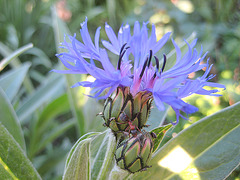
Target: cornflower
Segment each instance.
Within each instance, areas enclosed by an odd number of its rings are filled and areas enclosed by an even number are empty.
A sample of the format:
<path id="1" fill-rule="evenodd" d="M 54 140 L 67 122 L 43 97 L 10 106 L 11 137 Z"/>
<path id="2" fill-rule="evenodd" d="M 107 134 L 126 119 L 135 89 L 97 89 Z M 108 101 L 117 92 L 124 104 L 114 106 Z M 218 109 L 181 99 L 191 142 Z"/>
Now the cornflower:
<path id="1" fill-rule="evenodd" d="M 116 35 L 111 27 L 106 22 L 105 27 L 105 31 L 110 41 L 102 40 L 103 49 L 99 46 L 100 26 L 96 31 L 95 37 L 93 42 L 89 34 L 87 24 L 87 17 L 81 25 L 82 29 L 80 31 L 83 42 L 76 41 L 76 34 L 73 36 L 68 36 L 70 42 L 66 42 L 66 36 L 61 46 L 68 51 L 56 55 L 68 70 L 52 70 L 58 73 L 79 74 L 89 74 L 95 78 L 95 82 L 84 81 L 75 83 L 72 87 L 82 86 L 91 88 L 91 97 L 98 99 L 106 99 L 118 89 L 122 89 L 123 93 L 126 92 L 134 98 L 141 93 L 147 96 L 147 100 L 154 100 L 157 108 L 161 111 L 165 110 L 164 103 L 169 104 L 176 113 L 176 122 L 171 122 L 175 126 L 179 121 L 179 117 L 186 119 L 180 112 L 186 113 L 187 115 L 198 111 L 198 108 L 185 102 L 182 98 L 195 94 L 215 96 L 219 96 L 218 89 L 210 90 L 204 89 L 205 86 L 220 88 L 225 88 L 225 86 L 214 82 L 208 82 L 214 75 L 208 75 L 213 65 L 209 65 L 209 59 L 206 63 L 202 62 L 208 53 L 202 54 L 202 47 L 200 53 L 194 48 L 198 39 L 193 40 L 191 44 L 185 41 L 189 50 L 183 56 L 180 49 L 172 38 L 172 42 L 176 51 L 176 62 L 170 69 L 165 70 L 167 59 L 164 53 L 162 62 L 156 54 L 165 44 L 168 40 L 170 36 L 170 32 L 166 33 L 159 41 L 157 41 L 154 24 L 152 24 L 151 32 L 149 37 L 148 32 L 147 23 L 143 23 L 141 28 L 138 21 L 135 22 L 132 35 L 129 24 L 122 25 Z M 201 70 L 206 67 L 205 73 L 202 76 L 195 79 L 190 79 L 187 75 Z M 109 51 L 118 56 L 116 67 L 112 64 L 108 56 Z M 95 64 L 97 61 L 101 66 Z"/>

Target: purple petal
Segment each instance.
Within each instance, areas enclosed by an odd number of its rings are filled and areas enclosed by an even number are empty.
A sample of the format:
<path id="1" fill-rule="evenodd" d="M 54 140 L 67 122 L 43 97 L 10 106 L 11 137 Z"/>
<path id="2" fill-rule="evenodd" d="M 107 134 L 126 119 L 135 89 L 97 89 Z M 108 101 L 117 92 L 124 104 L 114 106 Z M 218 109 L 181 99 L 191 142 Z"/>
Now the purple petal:
<path id="1" fill-rule="evenodd" d="M 97 50 L 99 50 L 99 43 L 100 31 L 101 27 L 98 27 L 95 34 L 95 45 Z"/>
<path id="2" fill-rule="evenodd" d="M 116 50 L 120 50 L 120 46 L 117 38 L 112 28 L 106 23 L 105 26 L 105 30 L 108 37 L 112 45 L 114 46 Z"/>
<path id="3" fill-rule="evenodd" d="M 156 44 L 152 49 L 153 53 L 154 54 L 160 50 L 167 41 L 168 40 L 170 35 L 171 35 L 171 32 L 169 32 L 165 34 Z"/>

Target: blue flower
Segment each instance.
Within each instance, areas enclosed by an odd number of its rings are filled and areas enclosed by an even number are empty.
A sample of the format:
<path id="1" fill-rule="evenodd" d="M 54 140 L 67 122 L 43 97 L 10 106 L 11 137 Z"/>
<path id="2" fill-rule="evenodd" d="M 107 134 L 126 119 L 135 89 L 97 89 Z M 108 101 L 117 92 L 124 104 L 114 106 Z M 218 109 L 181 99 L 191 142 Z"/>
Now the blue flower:
<path id="1" fill-rule="evenodd" d="M 52 70 L 59 73 L 82 74 L 89 74 L 95 78 L 95 82 L 84 81 L 76 83 L 73 87 L 81 86 L 92 88 L 91 96 L 100 99 L 104 99 L 108 97 L 119 87 L 128 87 L 133 97 L 140 92 L 145 92 L 151 94 L 150 98 L 153 98 L 158 109 L 161 111 L 165 109 L 164 103 L 170 105 L 176 113 L 177 121 L 172 124 L 177 124 L 180 116 L 186 119 L 180 112 L 188 114 L 196 112 L 197 108 L 183 101 L 182 98 L 186 97 L 194 93 L 204 95 L 219 96 L 217 89 L 211 90 L 203 89 L 206 86 L 221 88 L 225 88 L 225 86 L 217 83 L 208 82 L 214 75 L 208 75 L 212 66 L 209 62 L 203 63 L 207 53 L 202 55 L 202 49 L 199 54 L 195 47 L 197 40 L 194 40 L 190 45 L 187 41 L 188 50 L 183 56 L 180 49 L 173 39 L 172 42 L 176 51 L 176 63 L 169 69 L 165 71 L 165 65 L 168 59 L 163 54 L 163 61 L 160 68 L 160 62 L 156 54 L 164 45 L 168 40 L 171 33 L 166 33 L 158 42 L 155 33 L 155 27 L 153 24 L 150 37 L 149 38 L 147 24 L 144 22 L 141 29 L 139 22 L 135 22 L 133 34 L 131 34 L 130 26 L 127 24 L 119 29 L 117 37 L 110 25 L 105 24 L 105 31 L 108 37 L 109 41 L 103 40 L 102 45 L 106 48 L 100 48 L 99 44 L 100 26 L 96 31 L 95 37 L 93 42 L 89 34 L 87 26 L 87 18 L 81 25 L 82 29 L 80 31 L 82 39 L 82 43 L 76 40 L 76 35 L 72 36 L 68 36 L 70 43 L 65 39 L 61 46 L 68 51 L 57 55 L 61 61 L 68 70 Z M 206 67 L 204 75 L 195 79 L 189 79 L 188 74 L 198 71 Z M 118 55 L 118 59 L 116 67 L 110 62 L 108 55 L 108 50 L 114 54 Z M 101 63 L 101 66 L 94 65 L 97 61 Z"/>

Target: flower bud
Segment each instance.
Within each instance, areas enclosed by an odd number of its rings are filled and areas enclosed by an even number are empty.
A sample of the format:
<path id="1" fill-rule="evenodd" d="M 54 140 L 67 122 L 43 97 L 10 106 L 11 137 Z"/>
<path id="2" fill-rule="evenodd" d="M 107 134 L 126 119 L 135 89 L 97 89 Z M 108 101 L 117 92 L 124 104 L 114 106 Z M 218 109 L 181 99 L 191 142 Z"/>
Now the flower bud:
<path id="1" fill-rule="evenodd" d="M 133 97 L 129 90 L 129 88 L 118 88 L 115 96 L 114 97 L 110 97 L 106 100 L 102 114 L 105 121 L 105 125 L 112 129 L 113 132 L 124 131 L 131 131 L 133 126 L 137 128 L 135 129 L 142 129 L 145 125 L 147 121 L 150 111 L 152 99 L 151 93 L 144 92 L 140 92 L 138 93 Z M 129 127 L 131 123 L 132 127 Z"/>
<path id="2" fill-rule="evenodd" d="M 152 155 L 153 145 L 152 137 L 148 132 L 142 131 L 142 133 L 138 133 L 138 135 L 137 136 L 133 136 L 124 140 L 118 144 L 116 149 L 115 156 L 116 161 L 118 166 L 123 169 L 127 170 L 132 173 L 138 172 L 139 171 L 144 170 L 149 167 L 148 164 L 150 160 Z"/>

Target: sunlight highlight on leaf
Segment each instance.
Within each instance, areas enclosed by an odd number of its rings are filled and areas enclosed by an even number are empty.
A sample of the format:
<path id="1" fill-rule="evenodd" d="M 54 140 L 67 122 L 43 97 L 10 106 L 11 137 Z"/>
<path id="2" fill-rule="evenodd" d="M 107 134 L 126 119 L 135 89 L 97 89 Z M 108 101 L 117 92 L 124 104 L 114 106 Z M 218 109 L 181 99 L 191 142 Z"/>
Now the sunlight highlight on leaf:
<path id="1" fill-rule="evenodd" d="M 158 165 L 168 169 L 173 172 L 174 172 L 178 173 L 182 171 L 189 166 L 193 159 L 184 149 L 179 146 L 178 146 L 171 151 L 162 159 L 158 162 Z"/>
<path id="2" fill-rule="evenodd" d="M 191 1 L 187 0 L 180 0 L 179 2 L 178 0 L 176 4 L 175 2 L 176 7 L 180 9 L 178 10 L 180 10 L 185 13 L 189 13 L 189 14 L 193 12 L 194 11 L 194 7 Z"/>
<path id="3" fill-rule="evenodd" d="M 3 161 L 1 157 L 0 158 L 0 163 L 8 173 L 14 180 L 18 180 L 18 179 L 11 171 L 8 167 Z"/>
<path id="4" fill-rule="evenodd" d="M 93 76 L 87 76 L 86 81 L 93 82 L 96 80 Z M 90 87 L 86 87 L 84 91 L 86 92 L 84 92 L 86 95 L 90 94 L 91 88 Z"/>

